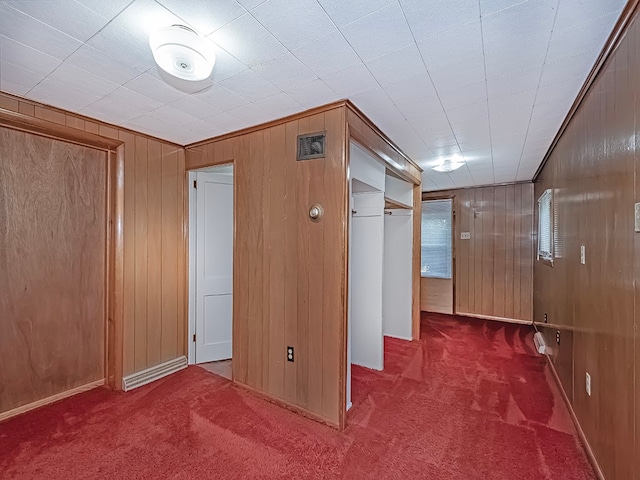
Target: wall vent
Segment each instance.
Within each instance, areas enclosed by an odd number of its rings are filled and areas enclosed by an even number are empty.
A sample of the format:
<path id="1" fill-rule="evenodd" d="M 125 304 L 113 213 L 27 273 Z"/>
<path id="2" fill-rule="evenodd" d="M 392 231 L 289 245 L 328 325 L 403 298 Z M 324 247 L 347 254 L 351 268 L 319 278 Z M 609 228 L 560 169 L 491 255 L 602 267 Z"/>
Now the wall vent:
<path id="1" fill-rule="evenodd" d="M 317 133 L 304 135 L 299 135 L 297 138 L 297 161 L 319 158 L 323 158 L 326 156 L 325 151 L 326 132 L 321 133 Z"/>

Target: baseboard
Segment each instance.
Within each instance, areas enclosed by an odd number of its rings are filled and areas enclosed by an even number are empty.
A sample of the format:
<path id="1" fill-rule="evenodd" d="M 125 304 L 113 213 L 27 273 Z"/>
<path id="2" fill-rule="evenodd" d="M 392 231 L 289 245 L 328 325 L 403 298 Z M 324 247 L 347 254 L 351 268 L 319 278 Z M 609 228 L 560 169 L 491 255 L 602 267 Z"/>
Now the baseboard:
<path id="1" fill-rule="evenodd" d="M 556 369 L 549 355 L 545 355 L 548 364 L 552 373 L 554 380 L 560 391 L 565 404 L 569 412 L 578 434 L 587 454 L 587 456 L 598 479 L 599 480 L 607 480 L 585 435 L 576 415 L 572 405 L 560 380 Z"/>
<path id="2" fill-rule="evenodd" d="M 533 325 L 533 320 L 526 320 L 503 317 L 492 316 L 479 314 L 462 312 L 456 312 L 455 315 L 471 317 L 485 320 L 489 320 L 502 322 L 509 323 L 525 325 Z"/>
<path id="3" fill-rule="evenodd" d="M 123 378 L 122 387 L 124 391 L 129 391 L 157 380 L 186 368 L 188 363 L 186 356 L 181 356 L 174 359 L 167 361 L 155 366 L 127 376 Z"/>
<path id="4" fill-rule="evenodd" d="M 0 421 L 2 421 L 41 407 L 75 395 L 105 385 L 105 379 L 102 379 L 77 387 L 25 405 L 13 409 L 6 412 L 0 413 Z"/>
<path id="5" fill-rule="evenodd" d="M 268 402 L 279 406 L 305 417 L 333 428 L 340 429 L 340 426 L 331 420 L 320 415 L 306 410 L 301 407 L 288 402 L 279 398 L 273 396 L 249 386 L 235 381 L 232 381 L 233 385 L 238 388 L 245 390 L 259 398 L 260 398 Z"/>

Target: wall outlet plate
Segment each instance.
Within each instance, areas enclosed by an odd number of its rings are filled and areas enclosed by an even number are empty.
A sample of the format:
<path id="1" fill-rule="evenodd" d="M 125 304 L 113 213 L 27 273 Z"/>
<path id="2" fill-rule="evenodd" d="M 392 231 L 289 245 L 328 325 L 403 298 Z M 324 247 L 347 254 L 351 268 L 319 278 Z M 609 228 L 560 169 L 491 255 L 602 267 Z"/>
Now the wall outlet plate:
<path id="1" fill-rule="evenodd" d="M 586 249 L 585 245 L 581 245 L 580 250 L 580 261 L 582 265 L 586 264 Z"/>
<path id="2" fill-rule="evenodd" d="M 548 323 L 548 317 L 547 313 L 544 313 L 544 323 Z"/>
<path id="3" fill-rule="evenodd" d="M 556 330 L 556 342 L 558 346 L 560 343 L 560 330 Z"/>
<path id="4" fill-rule="evenodd" d="M 287 361 L 290 362 L 294 362 L 294 347 L 291 346 L 287 346 L 286 349 Z"/>
<path id="5" fill-rule="evenodd" d="M 635 203 L 634 208 L 635 229 L 635 232 L 640 232 L 640 201 L 639 203 Z"/>
<path id="6" fill-rule="evenodd" d="M 585 383 L 586 391 L 589 397 L 590 395 L 591 397 L 591 378 L 589 373 L 587 372 L 586 371 L 586 376 Z"/>
<path id="7" fill-rule="evenodd" d="M 463 240 L 468 240 L 472 237 L 471 236 L 470 232 L 461 232 L 460 238 Z"/>

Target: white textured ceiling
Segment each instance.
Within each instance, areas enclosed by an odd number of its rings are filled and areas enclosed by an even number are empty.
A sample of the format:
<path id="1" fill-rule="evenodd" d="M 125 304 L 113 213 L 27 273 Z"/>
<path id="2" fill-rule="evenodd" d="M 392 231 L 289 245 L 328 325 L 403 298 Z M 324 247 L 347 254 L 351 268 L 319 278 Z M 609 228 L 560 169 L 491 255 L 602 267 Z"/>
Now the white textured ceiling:
<path id="1" fill-rule="evenodd" d="M 423 190 L 433 190 L 531 179 L 621 12 L 625 0 L 83 0 L 0 0 L 0 90 L 179 143 L 186 144 L 277 118 L 343 98 L 349 98 L 413 159 L 424 167 Z M 153 29 L 176 23 L 187 24 L 216 44 L 217 60 L 211 79 L 188 87 L 166 78 L 154 64 L 147 37 Z M 461 154 L 468 163 L 453 173 L 438 173 L 429 169 L 440 157 Z"/>

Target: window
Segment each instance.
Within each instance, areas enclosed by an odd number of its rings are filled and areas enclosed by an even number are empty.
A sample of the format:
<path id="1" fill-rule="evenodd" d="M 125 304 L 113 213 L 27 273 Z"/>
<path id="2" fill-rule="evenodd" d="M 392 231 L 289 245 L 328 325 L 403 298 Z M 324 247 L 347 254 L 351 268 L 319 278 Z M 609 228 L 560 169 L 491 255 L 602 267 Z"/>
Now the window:
<path id="1" fill-rule="evenodd" d="M 438 200 L 426 201 L 422 203 L 421 259 L 421 273 L 423 277 L 447 279 L 452 279 L 452 199 Z"/>
<path id="2" fill-rule="evenodd" d="M 540 197 L 538 200 L 538 253 L 537 251 L 538 259 L 547 260 L 545 261 L 553 262 L 553 219 L 552 190 L 548 188 Z"/>

